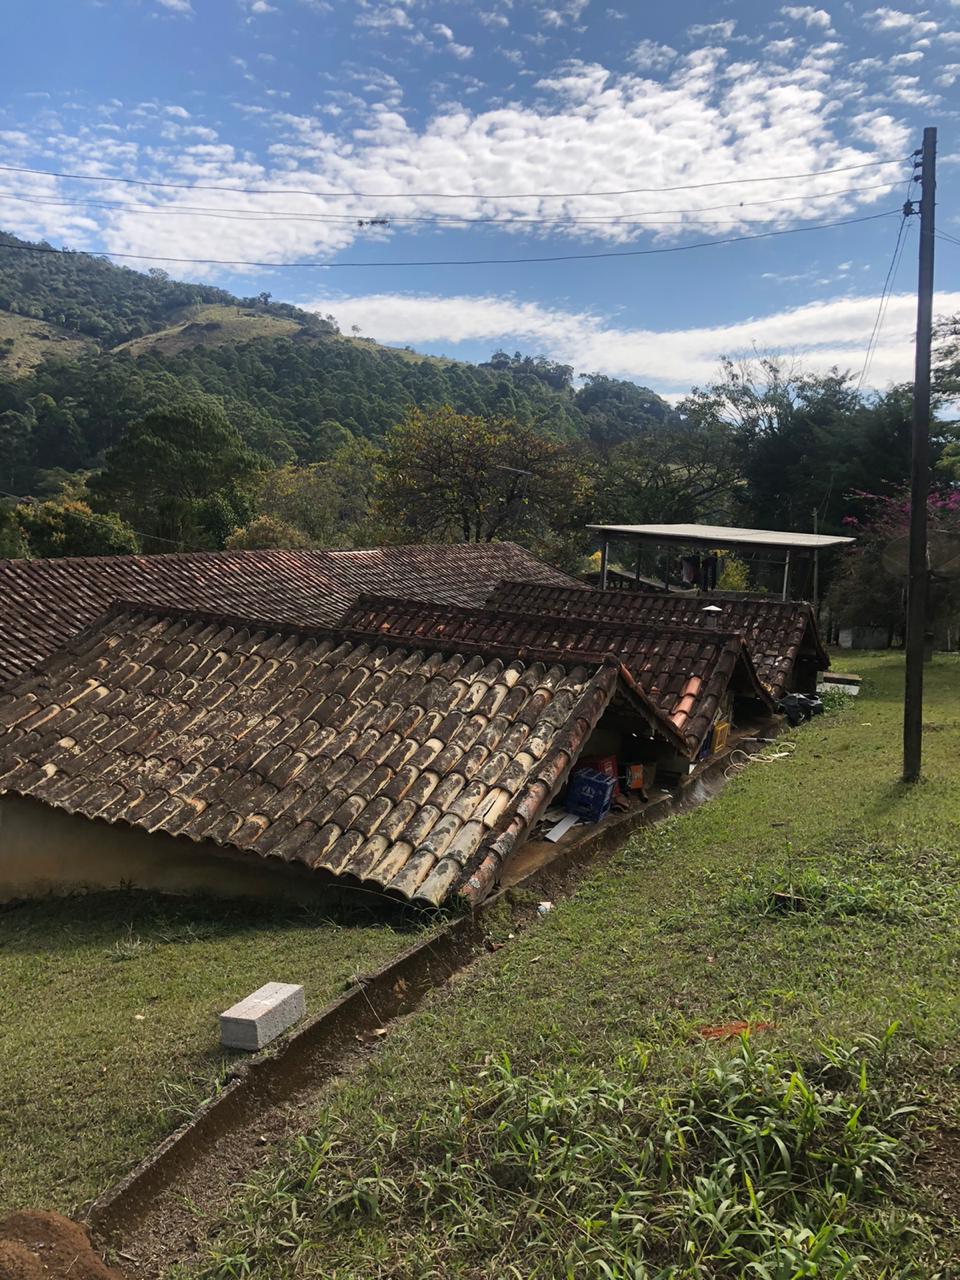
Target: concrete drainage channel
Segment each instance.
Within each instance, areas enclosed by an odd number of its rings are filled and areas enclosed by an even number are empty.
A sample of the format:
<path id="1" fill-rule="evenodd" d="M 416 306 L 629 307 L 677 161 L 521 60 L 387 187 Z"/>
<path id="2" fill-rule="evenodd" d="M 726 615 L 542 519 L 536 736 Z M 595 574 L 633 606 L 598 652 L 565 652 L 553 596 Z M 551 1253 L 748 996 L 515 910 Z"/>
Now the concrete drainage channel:
<path id="1" fill-rule="evenodd" d="M 155 1276 L 174 1263 L 187 1261 L 198 1243 L 198 1220 L 216 1221 L 234 1189 L 298 1123 L 309 1124 L 310 1105 L 329 1082 L 363 1052 L 376 1046 L 391 1022 L 414 1011 L 428 995 L 487 952 L 485 920 L 495 911 L 507 909 L 518 932 L 537 919 L 533 893 L 518 894 L 516 890 L 538 890 L 556 899 L 573 893 L 576 882 L 593 861 L 619 847 L 633 831 L 705 802 L 721 789 L 734 750 L 754 754 L 767 744 L 763 739 L 741 739 L 692 775 L 675 792 L 645 806 L 640 812 L 616 816 L 557 851 L 556 856 L 500 890 L 471 914 L 451 919 L 436 933 L 416 943 L 312 1017 L 273 1052 L 243 1064 L 223 1090 L 161 1144 L 141 1164 L 91 1205 L 85 1218 L 97 1242 L 113 1251 L 130 1276 Z M 768 738 L 778 731 L 780 725 L 767 729 Z"/>

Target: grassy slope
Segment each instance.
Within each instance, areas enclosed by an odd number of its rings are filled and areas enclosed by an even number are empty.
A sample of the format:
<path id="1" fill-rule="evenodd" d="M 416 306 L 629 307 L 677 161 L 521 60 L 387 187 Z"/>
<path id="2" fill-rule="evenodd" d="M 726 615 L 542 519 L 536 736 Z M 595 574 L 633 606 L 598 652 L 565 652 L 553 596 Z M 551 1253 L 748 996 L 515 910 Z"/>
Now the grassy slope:
<path id="1" fill-rule="evenodd" d="M 266 981 L 303 981 L 310 1013 L 341 992 L 351 975 L 372 970 L 412 940 L 409 934 L 363 919 L 332 919 L 287 908 L 187 900 L 135 892 L 43 900 L 0 911 L 0 1207 L 71 1208 L 100 1192 L 184 1118 L 184 1112 L 213 1091 L 225 1061 L 218 1046 L 217 1013 Z"/>
<path id="2" fill-rule="evenodd" d="M 449 357 L 428 355 L 402 347 L 388 346 L 367 338 L 341 335 L 341 339 L 361 349 L 377 354 L 381 354 L 386 351 L 410 363 L 420 363 L 425 361 L 440 366 L 448 366 L 459 362 Z"/>
<path id="3" fill-rule="evenodd" d="M 290 318 L 263 314 L 243 308 L 219 304 L 210 304 L 186 308 L 172 318 L 173 322 L 168 327 L 122 344 L 114 350 L 136 356 L 150 352 L 168 357 L 199 345 L 208 346 L 232 345 L 260 338 L 289 337 L 302 331 L 299 322 Z"/>
<path id="4" fill-rule="evenodd" d="M 171 356 L 198 346 L 216 346 L 233 345 L 261 338 L 272 339 L 302 334 L 310 340 L 318 340 L 314 335 L 308 335 L 296 319 L 268 314 L 230 305 L 210 304 L 186 308 L 171 317 L 171 324 L 167 327 L 122 344 L 113 350 L 137 357 L 148 353 Z M 399 348 L 388 348 L 372 340 L 344 335 L 324 335 L 322 341 L 342 341 L 377 355 L 388 351 L 409 362 L 428 361 L 437 364 L 450 364 L 454 361 L 424 355 Z"/>
<path id="5" fill-rule="evenodd" d="M 432 1212 L 388 1208 L 385 1227 L 346 1228 L 341 1215 L 320 1213 L 331 1190 L 322 1176 L 314 1193 L 303 1190 L 304 1168 L 332 1135 L 338 1152 L 319 1161 L 349 1171 L 347 1182 L 375 1171 L 367 1148 L 381 1118 L 407 1135 L 416 1116 L 428 1115 L 427 1129 L 444 1128 L 450 1078 L 472 1081 L 491 1056 L 506 1050 L 515 1069 L 590 1062 L 616 1072 L 619 1055 L 638 1040 L 650 1046 L 655 1092 L 683 1084 L 705 1059 L 696 1028 L 742 1018 L 775 1022 L 761 1043 L 804 1057 L 826 1038 L 878 1034 L 897 1019 L 913 1060 L 900 1085 L 909 1097 L 927 1085 L 943 1092 L 924 1118 L 943 1120 L 960 1024 L 958 897 L 960 786 L 960 663 L 955 656 L 938 656 L 927 674 L 926 782 L 911 789 L 897 783 L 902 679 L 901 655 L 843 655 L 843 664 L 868 676 L 862 698 L 798 733 L 793 758 L 753 765 L 714 802 L 638 837 L 534 928 L 509 943 L 393 1032 L 379 1055 L 330 1095 L 330 1109 L 306 1154 L 287 1151 L 233 1207 L 232 1226 L 209 1256 L 211 1274 L 308 1274 L 315 1256 L 336 1276 L 501 1276 L 531 1227 L 505 1203 L 502 1231 L 493 1233 L 490 1253 L 465 1261 L 456 1221 L 431 1224 Z M 769 889 L 816 871 L 844 903 L 867 902 L 869 910 L 764 915 Z M 422 1182 L 409 1151 L 395 1159 L 381 1149 L 385 1177 L 396 1178 L 408 1205 Z M 864 1277 L 917 1275 L 897 1269 L 851 1272 Z M 567 1274 L 558 1258 L 537 1275 Z M 286 1232 L 282 1250 L 275 1244 L 281 1221 Z"/>
<path id="6" fill-rule="evenodd" d="M 0 310 L 0 377 L 23 377 L 43 361 L 55 356 L 64 359 L 72 359 L 97 346 L 93 340 L 61 329 L 44 321 Z M 6 340 L 11 338 L 15 341 L 12 349 L 3 345 Z"/>

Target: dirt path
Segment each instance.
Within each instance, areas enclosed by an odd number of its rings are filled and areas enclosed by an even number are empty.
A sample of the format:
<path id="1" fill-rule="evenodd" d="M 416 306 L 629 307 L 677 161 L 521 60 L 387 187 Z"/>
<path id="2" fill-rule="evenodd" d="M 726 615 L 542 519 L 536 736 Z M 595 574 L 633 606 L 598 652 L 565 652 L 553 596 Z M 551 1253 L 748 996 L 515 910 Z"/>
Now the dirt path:
<path id="1" fill-rule="evenodd" d="M 89 1217 L 96 1237 L 128 1277 L 156 1277 L 173 1263 L 191 1261 L 202 1239 L 214 1231 L 236 1187 L 269 1158 L 278 1143 L 306 1127 L 327 1092 L 343 1074 L 354 1070 L 385 1041 L 393 1024 L 415 1011 L 429 994 L 442 988 L 452 975 L 476 962 L 485 951 L 484 930 L 480 920 L 467 916 L 450 934 L 416 945 L 308 1024 L 280 1055 L 253 1060 L 218 1098 L 170 1138 L 139 1168 L 92 1207 Z"/>

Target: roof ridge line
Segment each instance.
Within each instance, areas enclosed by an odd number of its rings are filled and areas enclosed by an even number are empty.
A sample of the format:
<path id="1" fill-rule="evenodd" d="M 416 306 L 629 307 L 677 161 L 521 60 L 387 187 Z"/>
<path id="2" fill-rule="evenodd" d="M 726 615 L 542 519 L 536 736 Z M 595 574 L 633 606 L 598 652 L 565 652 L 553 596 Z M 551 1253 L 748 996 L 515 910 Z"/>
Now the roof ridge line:
<path id="1" fill-rule="evenodd" d="M 705 636 L 715 637 L 719 640 L 743 642 L 745 638 L 740 631 L 715 628 L 707 625 L 699 626 L 656 621 L 628 620 L 621 622 L 603 618 L 592 618 L 576 613 L 565 614 L 547 612 L 534 614 L 535 620 L 565 623 L 570 621 L 581 622 L 602 630 L 621 630 L 626 626 L 636 631 L 652 631 L 689 635 L 701 639 Z M 435 611 L 445 611 L 473 617 L 485 614 L 520 621 L 531 621 L 530 615 L 519 611 L 487 605 L 477 606 L 450 605 L 433 602 L 423 602 L 408 598 L 383 595 L 376 593 L 362 593 L 344 615 L 345 620 L 361 606 L 372 607 L 376 605 L 416 605 Z M 347 631 L 369 635 L 374 634 L 364 628 L 352 627 L 344 621 L 343 626 Z M 384 638 L 389 637 L 390 632 L 381 632 Z"/>

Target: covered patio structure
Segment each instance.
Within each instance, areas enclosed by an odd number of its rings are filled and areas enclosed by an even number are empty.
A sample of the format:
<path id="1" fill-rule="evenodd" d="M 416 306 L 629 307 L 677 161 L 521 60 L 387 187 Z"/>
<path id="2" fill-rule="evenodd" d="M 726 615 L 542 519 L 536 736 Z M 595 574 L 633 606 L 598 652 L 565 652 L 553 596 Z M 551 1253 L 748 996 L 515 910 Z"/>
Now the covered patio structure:
<path id="1" fill-rule="evenodd" d="M 671 590 L 670 554 L 677 551 L 688 551 L 692 555 L 726 550 L 768 554 L 767 561 L 782 565 L 781 599 L 790 599 L 791 577 L 798 557 L 813 557 L 813 597 L 817 596 L 818 552 L 853 543 L 854 538 L 834 535 L 693 524 L 662 524 L 616 525 L 592 524 L 587 527 L 599 533 L 601 554 L 600 581 L 601 590 L 617 584 L 610 582 L 610 545 L 613 540 L 635 543 L 637 547 L 635 581 L 637 590 L 649 590 L 649 580 L 641 575 L 643 546 L 653 546 L 665 549 L 662 589 Z M 679 580 L 674 586 L 684 585 Z"/>

